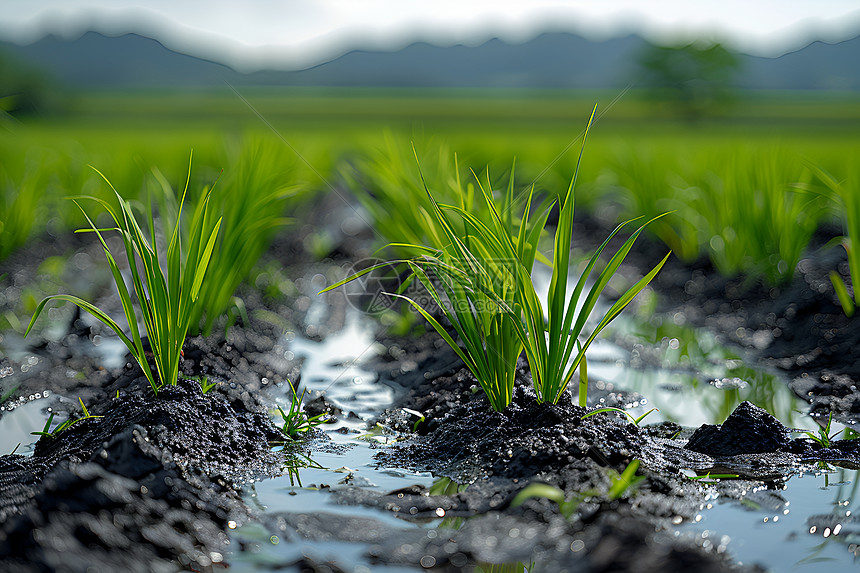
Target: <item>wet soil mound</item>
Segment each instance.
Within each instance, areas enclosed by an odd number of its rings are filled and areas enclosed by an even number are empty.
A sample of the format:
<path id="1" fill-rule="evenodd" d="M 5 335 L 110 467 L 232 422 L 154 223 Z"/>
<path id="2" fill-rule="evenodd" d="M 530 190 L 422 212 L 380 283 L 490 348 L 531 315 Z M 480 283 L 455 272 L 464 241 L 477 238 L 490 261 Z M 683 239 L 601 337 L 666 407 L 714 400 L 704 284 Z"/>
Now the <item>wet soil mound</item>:
<path id="1" fill-rule="evenodd" d="M 697 473 L 737 474 L 746 489 L 753 489 L 749 479 L 779 487 L 783 479 L 820 460 L 856 466 L 860 461 L 860 442 L 835 440 L 827 447 L 804 436 L 792 440 L 792 431 L 765 411 L 748 402 L 741 403 L 722 425 L 704 425 L 693 432 L 668 423 L 638 427 L 617 413 L 599 413 L 582 419 L 589 411 L 565 401 L 557 405 L 537 404 L 528 373 L 521 367 L 511 406 L 502 412 L 493 412 L 469 371 L 416 382 L 396 408 L 389 409 L 379 423 L 411 436 L 376 455 L 387 466 L 427 470 L 456 480 L 443 493 L 415 488 L 383 495 L 351 489 L 333 492 L 340 503 L 361 504 L 384 508 L 405 519 L 431 519 L 442 515 L 454 519 L 469 517 L 462 529 L 446 537 L 473 561 L 487 559 L 486 547 L 470 545 L 471 531 L 482 530 L 480 539 L 507 534 L 504 527 L 494 532 L 493 520 L 513 520 L 512 531 L 535 530 L 565 546 L 565 552 L 540 540 L 503 557 L 513 560 L 541 554 L 541 562 L 572 570 L 721 570 L 731 565 L 696 544 L 695 540 L 669 539 L 670 526 L 695 518 L 706 486 L 688 477 L 690 469 Z M 543 482 L 564 490 L 566 500 L 581 499 L 572 516 L 563 519 L 558 505 L 546 499 L 531 499 L 519 506 L 512 501 L 531 482 Z M 617 476 L 634 458 L 640 460 L 638 475 L 645 479 L 638 485 L 627 487 L 618 500 L 606 497 Z M 415 551 L 443 564 L 449 556 L 434 551 L 433 541 L 422 538 L 410 545 Z M 644 556 L 634 564 L 623 559 L 625 554 Z M 581 547 L 581 555 L 572 555 L 570 547 Z M 425 419 L 417 419 L 413 411 L 420 412 Z"/>
<path id="2" fill-rule="evenodd" d="M 775 452 L 787 446 L 790 441 L 789 429 L 772 415 L 744 400 L 722 425 L 703 425 L 695 431 L 685 446 L 686 449 L 714 456 L 731 456 Z"/>
<path id="3" fill-rule="evenodd" d="M 52 438 L 44 437 L 38 442 L 33 456 L 10 455 L 0 457 L 0 571 L 82 571 L 92 567 L 102 571 L 173 571 L 187 565 L 208 566 L 221 559 L 228 538 L 223 532 L 228 519 L 242 519 L 248 514 L 233 486 L 255 476 L 280 473 L 281 456 L 271 451 L 267 443 L 279 439 L 279 434 L 265 414 L 236 410 L 228 400 L 214 392 L 203 394 L 197 381 L 183 380 L 160 391 L 156 397 L 143 377 L 120 381 L 126 388 L 107 404 L 91 406 L 90 413 L 104 417 L 80 421 Z"/>
<path id="4" fill-rule="evenodd" d="M 530 381 L 521 369 L 511 404 L 501 412 L 494 412 L 482 392 L 472 390 L 475 381 L 464 370 L 451 377 L 437 379 L 425 393 L 420 390 L 411 395 L 418 398 L 407 407 L 423 413 L 426 419 L 416 426 L 418 436 L 414 443 L 394 447 L 378 455 L 387 465 L 404 462 L 462 482 L 471 482 L 480 477 L 526 478 L 551 468 L 559 469 L 577 460 L 589 457 L 602 466 L 622 466 L 635 457 L 641 457 L 641 441 L 638 428 L 613 416 L 598 415 L 582 419 L 588 410 L 569 404 L 539 404 Z M 381 423 L 403 430 L 408 421 L 402 420 L 402 411 L 391 410 Z"/>

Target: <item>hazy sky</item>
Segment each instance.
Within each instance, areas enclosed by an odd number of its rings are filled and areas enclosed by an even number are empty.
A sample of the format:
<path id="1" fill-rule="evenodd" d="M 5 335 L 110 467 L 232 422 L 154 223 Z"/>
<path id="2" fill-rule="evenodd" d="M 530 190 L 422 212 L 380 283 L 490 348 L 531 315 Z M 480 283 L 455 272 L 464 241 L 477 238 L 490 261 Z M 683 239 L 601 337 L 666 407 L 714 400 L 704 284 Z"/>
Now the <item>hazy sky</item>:
<path id="1" fill-rule="evenodd" d="M 839 40 L 860 33 L 860 3 L 856 0 L 520 0 L 246 0 L 242 2 L 167 0 L 134 1 L 120 0 L 5 0 L 0 19 L 0 37 L 24 43 L 34 41 L 49 31 L 72 38 L 91 28 L 108 33 L 141 32 L 157 38 L 169 47 L 199 55 L 209 55 L 242 69 L 277 59 L 291 66 L 308 66 L 354 48 L 396 48 L 420 39 L 441 44 L 463 43 L 478 44 L 495 35 L 511 42 L 525 41 L 542 31 L 568 30 L 599 39 L 635 31 L 654 40 L 673 38 L 717 38 L 745 51 L 769 56 L 801 47 L 811 39 Z"/>

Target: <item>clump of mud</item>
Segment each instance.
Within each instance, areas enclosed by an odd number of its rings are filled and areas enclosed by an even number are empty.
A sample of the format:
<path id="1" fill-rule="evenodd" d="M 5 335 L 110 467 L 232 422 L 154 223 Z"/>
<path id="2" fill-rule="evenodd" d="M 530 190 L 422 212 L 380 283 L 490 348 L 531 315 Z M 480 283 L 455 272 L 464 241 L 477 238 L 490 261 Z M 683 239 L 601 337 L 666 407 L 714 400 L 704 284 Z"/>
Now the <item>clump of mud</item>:
<path id="1" fill-rule="evenodd" d="M 83 420 L 52 437 L 41 437 L 32 456 L 10 455 L 0 457 L 0 567 L 4 571 L 173 571 L 187 566 L 208 567 L 221 560 L 229 542 L 225 530 L 229 520 L 243 522 L 250 514 L 237 495 L 236 486 L 252 478 L 283 473 L 283 457 L 269 448 L 269 442 L 283 438 L 265 414 L 239 409 L 217 392 L 202 393 L 199 381 L 180 379 L 177 385 L 162 388 L 156 396 L 145 379 L 128 373 L 117 380 L 118 391 L 108 403 L 90 406 L 90 414 L 103 417 Z"/>

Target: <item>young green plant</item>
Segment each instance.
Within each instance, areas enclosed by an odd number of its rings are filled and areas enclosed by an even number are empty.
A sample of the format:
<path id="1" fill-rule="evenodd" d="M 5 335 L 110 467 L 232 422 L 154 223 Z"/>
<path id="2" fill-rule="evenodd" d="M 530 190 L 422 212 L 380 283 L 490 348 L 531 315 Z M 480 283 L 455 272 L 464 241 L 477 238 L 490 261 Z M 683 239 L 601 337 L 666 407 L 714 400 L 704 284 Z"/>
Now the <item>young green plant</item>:
<path id="1" fill-rule="evenodd" d="M 585 492 L 574 495 L 571 499 L 567 499 L 564 491 L 557 487 L 547 484 L 538 482 L 534 482 L 529 484 L 517 493 L 511 503 L 511 507 L 517 507 L 523 504 L 527 499 L 538 498 L 545 498 L 558 504 L 560 514 L 568 519 L 574 515 L 580 504 L 588 498 L 598 496 L 597 490 L 589 490 Z"/>
<path id="2" fill-rule="evenodd" d="M 609 242 L 625 224 L 619 225 L 593 255 L 566 306 L 567 284 L 573 224 L 573 191 L 576 173 L 563 200 L 555 240 L 554 258 L 552 262 L 538 252 L 538 243 L 550 210 L 531 220 L 533 187 L 526 198 L 524 212 L 518 224 L 514 223 L 513 173 L 506 192 L 501 211 L 497 209 L 490 190 L 478 182 L 479 196 L 488 214 L 487 221 L 482 220 L 461 205 L 440 205 L 433 197 L 422 175 L 422 182 L 431 206 L 433 219 L 444 236 L 442 249 L 418 245 L 405 246 L 425 254 L 405 262 L 460 338 L 462 348 L 428 309 L 403 294 L 392 294 L 409 302 L 431 325 L 464 362 L 477 379 L 494 409 L 501 412 L 511 401 L 517 361 L 524 348 L 530 366 L 539 402 L 557 403 L 592 341 L 631 301 L 652 280 L 669 256 L 624 293 L 609 309 L 584 343 L 580 343 L 579 337 L 601 294 L 648 222 L 632 234 L 598 275 L 579 310 L 577 305 L 599 257 Z M 553 269 L 547 307 L 548 325 L 544 320 L 543 308 L 531 278 L 535 259 L 550 263 Z M 383 263 L 368 268 L 323 290 L 325 292 L 389 264 Z M 586 130 L 586 136 L 594 118 L 595 106 Z M 576 174 L 582 159 L 580 151 Z"/>
<path id="3" fill-rule="evenodd" d="M 528 499 L 535 498 L 545 498 L 557 503 L 561 514 L 568 519 L 575 513 L 581 503 L 591 497 L 596 497 L 600 495 L 596 490 L 589 490 L 575 495 L 570 499 L 566 499 L 565 492 L 557 487 L 534 481 L 518 492 L 510 504 L 514 507 L 518 507 Z M 632 459 L 621 473 L 613 469 L 609 470 L 610 485 L 605 494 L 609 501 L 613 501 L 620 498 L 626 494 L 632 494 L 645 477 L 635 475 L 641 462 L 637 459 Z"/>
<path id="4" fill-rule="evenodd" d="M 166 257 L 157 249 L 155 227 L 151 207 L 148 212 L 149 241 L 145 236 L 135 216 L 131 204 L 120 195 L 105 176 L 93 168 L 110 186 L 119 202 L 120 210 L 116 211 L 108 202 L 94 197 L 84 196 L 73 198 L 91 226 L 84 231 L 95 233 L 103 248 L 118 291 L 130 334 L 126 334 L 117 322 L 93 304 L 73 295 L 60 294 L 47 297 L 38 305 L 25 334 L 29 333 L 47 303 L 56 300 L 71 302 L 98 319 L 115 332 L 128 349 L 145 374 L 154 392 L 166 384 L 176 385 L 183 342 L 192 320 L 221 223 L 221 218 L 210 222 L 207 210 L 211 188 L 194 209 L 191 225 L 191 238 L 185 243 L 180 236 L 180 220 L 191 174 L 191 164 L 189 159 L 188 176 L 170 236 Z M 103 234 L 106 230 L 118 232 L 122 240 L 136 297 L 140 308 L 148 341 L 156 366 L 157 378 L 150 368 L 131 297 L 117 262 Z M 108 229 L 99 229 L 78 202 L 83 199 L 94 200 L 103 206 L 113 219 L 115 227 Z"/>
<path id="5" fill-rule="evenodd" d="M 843 430 L 830 434 L 830 431 L 833 415 L 831 411 L 826 426 L 822 427 L 819 426 L 817 435 L 811 432 L 804 432 L 807 436 L 822 447 L 826 449 L 830 447 L 832 442 Z"/>
<path id="6" fill-rule="evenodd" d="M 491 407 L 497 411 L 503 410 L 511 401 L 518 358 L 522 352 L 520 317 L 511 310 L 515 303 L 518 280 L 515 274 L 524 264 L 530 269 L 538 255 L 537 244 L 550 210 L 529 221 L 530 193 L 526 205 L 526 211 L 519 224 L 513 221 L 513 172 L 505 192 L 500 216 L 490 192 L 477 177 L 480 200 L 490 214 L 490 221 L 487 225 L 469 211 L 462 200 L 458 205 L 438 204 L 430 191 L 419 167 L 419 172 L 431 210 L 430 215 L 442 235 L 442 248 L 432 248 L 422 245 L 394 245 L 424 254 L 411 260 L 391 261 L 406 264 L 411 272 L 409 280 L 417 280 L 429 294 L 436 308 L 452 326 L 462 345 L 458 344 L 432 312 L 408 296 L 400 293 L 389 294 L 406 301 L 419 312 L 463 361 L 476 378 L 489 400 Z M 367 268 L 323 290 L 331 290 L 375 270 L 389 266 L 390 262 Z"/>
<path id="7" fill-rule="evenodd" d="M 53 430 L 50 430 L 50 426 L 56 413 L 51 413 L 42 431 L 35 432 L 31 432 L 32 435 L 45 436 L 50 438 L 54 438 L 61 432 L 75 424 L 84 420 L 101 418 L 104 416 L 98 415 L 91 415 L 88 411 L 81 398 L 78 398 L 85 416 L 74 419 L 68 419 Z"/>
<path id="8" fill-rule="evenodd" d="M 596 414 L 610 412 L 617 412 L 626 415 L 634 425 L 638 427 L 642 420 L 655 411 L 660 411 L 656 408 L 652 408 L 638 417 L 635 417 L 627 411 L 616 407 L 602 407 L 589 412 L 581 417 L 583 420 Z"/>
<path id="9" fill-rule="evenodd" d="M 845 249 L 847 254 L 849 271 L 853 288 L 853 301 L 850 295 L 844 281 L 840 275 L 834 271 L 830 273 L 830 278 L 839 301 L 846 315 L 850 317 L 854 315 L 856 308 L 860 303 L 860 267 L 860 218 L 860 192 L 857 185 L 859 181 L 855 178 L 853 186 L 850 180 L 840 181 L 830 173 L 815 165 L 810 166 L 815 175 L 824 185 L 823 189 L 804 186 L 806 189 L 814 191 L 826 198 L 835 209 L 842 222 L 844 234 L 836 239 Z"/>
<path id="10" fill-rule="evenodd" d="M 638 228 L 613 255 L 608 263 L 597 275 L 581 306 L 577 307 L 598 260 L 610 240 L 630 221 L 618 225 L 590 258 L 569 299 L 567 288 L 574 215 L 574 190 L 581 163 L 587 136 L 593 122 L 597 107 L 595 106 L 586 127 L 575 173 L 561 203 L 558 224 L 556 229 L 551 279 L 549 287 L 545 323 L 543 307 L 531 281 L 531 267 L 525 260 L 518 266 L 515 313 L 522 317 L 518 331 L 530 366 L 538 401 L 557 403 L 575 372 L 585 358 L 587 349 L 601 331 L 624 310 L 634 297 L 646 287 L 664 265 L 672 251 L 656 266 L 626 291 L 612 304 L 584 342 L 580 343 L 579 338 L 598 302 L 599 297 L 647 225 L 663 215 L 659 215 Z M 581 390 L 579 397 L 579 404 L 585 406 L 586 397 Z M 580 383 L 580 388 L 587 388 L 587 384 Z"/>
<path id="11" fill-rule="evenodd" d="M 281 416 L 283 423 L 280 429 L 286 438 L 292 441 L 300 440 L 303 437 L 312 429 L 324 423 L 324 414 L 319 414 L 310 418 L 302 407 L 302 403 L 307 390 L 305 387 L 300 395 L 291 381 L 288 381 L 293 394 L 288 414 L 278 405 L 278 410 Z"/>
<path id="12" fill-rule="evenodd" d="M 267 145 L 261 140 L 251 140 L 243 142 L 242 150 L 226 175 L 228 187 L 236 192 L 216 194 L 212 199 L 214 210 L 210 214 L 210 219 L 216 213 L 223 216 L 221 231 L 213 251 L 213 263 L 207 271 L 207 280 L 202 284 L 199 295 L 200 304 L 194 306 L 189 327 L 191 334 L 209 335 L 220 318 L 227 315 L 227 326 L 240 315 L 247 325 L 247 313 L 243 301 L 235 296 L 238 286 L 251 275 L 253 269 L 277 232 L 293 221 L 284 215 L 288 204 L 298 199 L 306 188 L 295 183 L 296 170 L 281 146 Z M 156 181 L 163 190 L 162 196 L 174 197 L 169 182 L 156 171 Z"/>

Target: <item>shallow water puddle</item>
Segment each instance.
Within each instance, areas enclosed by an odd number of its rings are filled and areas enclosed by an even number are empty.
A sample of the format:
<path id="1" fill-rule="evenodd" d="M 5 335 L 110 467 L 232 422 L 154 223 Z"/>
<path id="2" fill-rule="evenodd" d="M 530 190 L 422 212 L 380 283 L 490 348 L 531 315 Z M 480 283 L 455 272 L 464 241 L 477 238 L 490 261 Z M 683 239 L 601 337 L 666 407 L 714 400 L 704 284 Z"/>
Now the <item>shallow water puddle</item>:
<path id="1" fill-rule="evenodd" d="M 589 376 L 598 390 L 618 390 L 639 392 L 647 399 L 645 403 L 630 403 L 631 413 L 640 415 L 653 407 L 660 408 L 645 419 L 643 423 L 669 421 L 695 428 L 703 424 L 721 424 L 741 401 L 749 401 L 771 413 L 786 425 L 793 428 L 812 429 L 816 427 L 807 415 L 808 405 L 790 390 L 785 379 L 777 373 L 747 366 L 739 356 L 717 343 L 712 334 L 704 330 L 676 327 L 643 332 L 641 324 L 629 319 L 618 324 L 626 340 L 635 340 L 629 352 L 610 342 L 599 341 L 591 346 L 588 359 Z"/>
<path id="2" fill-rule="evenodd" d="M 337 504 L 330 492 L 351 485 L 386 492 L 414 484 L 430 486 L 435 479 L 428 473 L 416 473 L 397 469 L 379 468 L 373 457 L 377 450 L 371 448 L 368 442 L 356 439 L 360 435 L 355 433 L 341 434 L 337 428 L 358 429 L 364 427 L 364 422 L 340 422 L 326 433 L 334 443 L 349 448 L 344 452 L 315 452 L 312 457 L 322 468 L 302 468 L 297 471 L 302 484 L 291 482 L 288 476 L 261 481 L 245 492 L 245 501 L 268 514 L 284 512 L 313 515 L 327 514 L 339 520 L 354 518 L 366 518 L 399 530 L 415 529 L 416 525 L 398 518 L 392 513 L 375 508 Z M 357 573 L 381 570 L 393 572 L 414 571 L 414 568 L 384 567 L 370 562 L 366 556 L 369 544 L 291 537 L 290 543 L 283 543 L 258 524 L 251 524 L 239 528 L 230 536 L 244 545 L 243 551 L 231 555 L 228 560 L 232 571 L 267 571 L 274 570 L 307 556 L 320 563 L 332 561 L 342 568 Z"/>
<path id="3" fill-rule="evenodd" d="M 811 472 L 791 477 L 782 490 L 764 491 L 763 487 L 742 497 L 740 501 L 715 496 L 706 501 L 697 519 L 701 518 L 699 522 L 679 527 L 678 534 L 693 534 L 703 538 L 706 546 L 725 551 L 735 559 L 746 564 L 760 563 L 772 571 L 814 571 L 825 567 L 840 571 L 856 567 L 860 559 L 860 472 L 841 468 L 831 469 L 824 472 Z"/>
<path id="4" fill-rule="evenodd" d="M 341 331 L 319 342 L 287 334 L 285 343 L 296 358 L 304 358 L 301 374 L 302 385 L 312 390 L 324 391 L 328 400 L 342 408 L 345 412 L 352 411 L 364 419 L 369 419 L 392 404 L 394 394 L 391 388 L 376 382 L 376 373 L 361 367 L 361 362 L 385 350 L 374 339 L 374 322 L 361 322 L 371 320 L 352 311 L 348 316 L 346 325 Z"/>
<path id="5" fill-rule="evenodd" d="M 330 446 L 312 454 L 313 461 L 320 467 L 298 468 L 299 483 L 288 474 L 256 483 L 244 492 L 246 503 L 267 513 L 330 514 L 342 519 L 354 517 L 370 519 L 400 529 L 414 529 L 418 526 L 397 518 L 392 513 L 373 508 L 337 504 L 330 492 L 341 487 L 357 486 L 385 493 L 415 484 L 429 487 L 434 481 L 432 474 L 411 472 L 403 469 L 379 467 L 373 457 L 378 450 L 372 447 L 378 440 L 367 432 L 366 422 L 392 404 L 394 391 L 379 380 L 376 372 L 362 368 L 361 363 L 383 350 L 374 338 L 376 322 L 352 310 L 343 329 L 320 343 L 288 334 L 286 342 L 295 358 L 303 358 L 301 386 L 325 392 L 326 398 L 344 411 L 337 424 L 321 426 L 331 441 Z M 232 538 L 244 545 L 243 551 L 231 554 L 227 559 L 233 571 L 266 571 L 299 560 L 304 554 L 322 563 L 331 560 L 353 572 L 381 570 L 392 572 L 411 571 L 415 569 L 371 564 L 366 557 L 368 544 L 291 538 L 291 543 L 282 543 L 258 524 L 251 524 L 233 531 Z M 288 405 L 290 396 L 283 396 L 281 405 Z M 354 412 L 360 419 L 346 417 L 348 412 Z"/>
<path id="6" fill-rule="evenodd" d="M 720 424 L 742 401 L 747 400 L 768 411 L 789 427 L 811 429 L 816 427 L 803 412 L 808 411 L 808 405 L 794 394 L 778 374 L 747 366 L 737 352 L 720 344 L 708 330 L 685 327 L 682 317 L 664 317 L 647 312 L 638 317 L 631 312 L 624 312 L 592 344 L 587 352 L 589 377 L 596 394 L 616 391 L 639 392 L 645 399 L 631 400 L 625 406 L 636 417 L 655 407 L 660 410 L 650 413 L 643 423 L 669 421 L 694 428 L 704 424 Z M 546 268 L 538 264 L 532 277 L 544 305 L 552 273 Z M 593 328 L 609 308 L 601 296 L 585 328 Z M 580 277 L 572 272 L 568 277 L 569 291 Z M 624 347 L 609 341 L 614 335 Z M 600 405 L 598 399 L 588 405 Z M 572 392 L 577 392 L 572 381 Z"/>
<path id="7" fill-rule="evenodd" d="M 40 436 L 33 436 L 31 432 L 43 430 L 46 419 L 43 411 L 45 403 L 35 398 L 23 402 L 16 400 L 2 406 L 3 410 L 3 416 L 0 420 L 0 454 L 10 454 L 15 448 L 15 453 L 26 455 L 32 454 L 35 444 Z M 62 422 L 59 416 L 55 416 L 52 426 Z"/>

